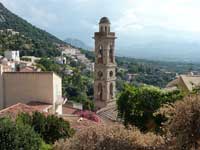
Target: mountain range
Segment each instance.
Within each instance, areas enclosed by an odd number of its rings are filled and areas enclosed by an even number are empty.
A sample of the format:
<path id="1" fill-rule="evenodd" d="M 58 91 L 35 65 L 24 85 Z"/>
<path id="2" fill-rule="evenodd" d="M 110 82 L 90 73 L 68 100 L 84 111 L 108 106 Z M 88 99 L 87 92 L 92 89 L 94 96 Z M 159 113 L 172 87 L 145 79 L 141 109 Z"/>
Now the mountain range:
<path id="1" fill-rule="evenodd" d="M 15 48 L 36 49 L 40 49 L 51 50 L 55 49 L 57 45 L 62 44 L 66 44 L 65 42 L 59 39 L 53 35 L 49 33 L 34 26 L 25 20 L 20 17 L 16 15 L 10 11 L 1 3 L 0 4 L 0 30 L 3 31 L 8 30 L 6 29 L 11 29 L 16 32 L 18 32 L 21 34 L 17 37 L 0 39 L 0 43 L 1 47 L 4 47 L 5 49 L 10 48 L 9 46 L 5 46 L 5 43 L 13 43 L 13 41 L 17 41 L 15 45 L 13 45 L 17 47 Z M 30 46 L 24 46 L 21 44 L 28 45 Z M 18 41 L 19 37 L 22 40 Z"/>
<path id="2" fill-rule="evenodd" d="M 69 44 L 74 46 L 78 48 L 81 48 L 87 50 L 91 50 L 92 48 L 84 43 L 84 42 L 78 39 L 74 38 L 66 38 L 64 41 Z"/>

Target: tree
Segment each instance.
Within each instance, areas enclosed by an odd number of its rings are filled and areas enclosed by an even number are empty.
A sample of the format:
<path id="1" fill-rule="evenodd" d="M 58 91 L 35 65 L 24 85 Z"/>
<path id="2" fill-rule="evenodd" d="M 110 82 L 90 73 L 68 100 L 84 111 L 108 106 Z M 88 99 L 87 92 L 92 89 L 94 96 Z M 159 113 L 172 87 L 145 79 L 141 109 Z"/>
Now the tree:
<path id="1" fill-rule="evenodd" d="M 161 105 L 169 102 L 173 102 L 177 100 L 182 98 L 182 94 L 179 91 L 169 92 L 164 91 L 156 87 L 150 86 L 145 86 L 139 87 L 137 88 L 126 84 L 118 99 L 117 104 L 118 104 L 119 116 L 124 120 L 124 124 L 127 125 L 129 124 L 134 125 L 141 129 L 143 131 L 152 130 L 159 131 L 162 122 L 165 121 L 165 118 L 161 116 L 154 116 L 153 113 L 161 107 Z"/>
<path id="2" fill-rule="evenodd" d="M 54 143 L 56 140 L 60 139 L 67 138 L 71 137 L 74 133 L 74 130 L 70 128 L 70 126 L 69 122 L 64 121 L 62 118 L 59 118 L 53 115 L 49 115 L 51 116 L 47 116 L 46 120 L 46 124 L 45 128 L 44 137 L 43 137 L 46 142 L 49 143 Z"/>
<path id="3" fill-rule="evenodd" d="M 183 101 L 178 101 L 173 104 L 163 106 L 158 112 L 168 118 L 168 120 L 165 124 L 165 128 L 167 133 L 172 137 L 170 138 L 175 138 L 175 149 L 180 150 L 192 150 L 190 149 L 198 150 L 200 147 L 200 142 L 199 144 L 200 136 L 200 96 L 198 95 L 191 95 L 193 96 L 188 96 L 183 99 Z"/>
<path id="4" fill-rule="evenodd" d="M 26 113 L 22 113 L 17 117 L 17 121 L 22 123 L 23 124 L 27 124 L 31 126 L 34 130 L 34 131 L 40 135 L 45 142 L 49 144 L 53 144 L 55 141 L 61 138 L 66 138 L 70 137 L 74 134 L 74 130 L 71 128 L 69 122 L 66 121 L 61 118 L 56 117 L 58 116 L 52 115 L 48 115 L 47 117 L 43 114 L 39 112 L 35 112 L 31 115 L 30 115 Z"/>
<path id="5" fill-rule="evenodd" d="M 12 121 L 8 118 L 1 118 L 0 121 L 0 149 L 13 149 L 18 150 L 22 149 L 27 150 L 39 150 L 40 147 L 42 143 L 42 140 L 38 134 L 34 132 L 34 131 L 29 125 L 19 124 L 21 123 L 16 123 Z"/>
<path id="6" fill-rule="evenodd" d="M 132 129 L 127 129 L 122 126 L 118 126 L 114 125 L 115 126 L 95 126 L 84 129 L 79 132 L 77 132 L 72 138 L 65 140 L 67 141 L 61 140 L 55 143 L 54 149 L 59 150 L 162 150 L 167 150 L 167 147 L 165 146 L 165 142 L 163 138 L 152 133 L 144 134 L 143 134 L 137 129 L 136 128 Z"/>

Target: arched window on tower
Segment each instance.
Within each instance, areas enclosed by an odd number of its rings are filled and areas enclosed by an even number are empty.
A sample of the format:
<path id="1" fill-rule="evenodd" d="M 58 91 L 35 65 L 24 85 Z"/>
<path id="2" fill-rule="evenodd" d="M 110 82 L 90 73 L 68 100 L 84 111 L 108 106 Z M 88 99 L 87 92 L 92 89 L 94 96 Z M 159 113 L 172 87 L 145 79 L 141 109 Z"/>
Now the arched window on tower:
<path id="1" fill-rule="evenodd" d="M 105 31 L 107 34 L 107 26 L 105 26 Z"/>
<path id="2" fill-rule="evenodd" d="M 103 72 L 99 71 L 98 74 L 98 79 L 101 79 L 103 76 Z"/>
<path id="3" fill-rule="evenodd" d="M 100 29 L 100 32 L 103 32 L 103 27 L 101 25 Z"/>
<path id="4" fill-rule="evenodd" d="M 113 83 L 110 83 L 110 97 L 112 100 L 113 96 Z"/>
<path id="5" fill-rule="evenodd" d="M 98 86 L 98 98 L 101 102 L 103 99 L 103 90 L 102 83 L 99 83 Z"/>
<path id="6" fill-rule="evenodd" d="M 101 64 L 103 64 L 103 49 L 101 45 L 99 48 L 98 54 L 97 58 L 98 56 L 97 60 L 98 58 L 98 63 Z"/>
<path id="7" fill-rule="evenodd" d="M 113 46 L 111 44 L 109 52 L 109 59 L 112 64 L 114 61 L 114 60 L 113 56 L 114 58 L 113 53 Z"/>

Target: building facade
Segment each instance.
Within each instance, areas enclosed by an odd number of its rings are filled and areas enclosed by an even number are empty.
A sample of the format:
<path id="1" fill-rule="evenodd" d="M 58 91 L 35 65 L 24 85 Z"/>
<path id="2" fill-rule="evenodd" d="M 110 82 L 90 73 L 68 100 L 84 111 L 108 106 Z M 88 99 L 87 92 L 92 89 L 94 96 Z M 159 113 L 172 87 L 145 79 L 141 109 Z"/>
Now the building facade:
<path id="1" fill-rule="evenodd" d="M 15 104 L 18 103 L 22 103 L 26 104 L 32 102 L 40 102 L 50 104 L 52 105 L 52 112 L 55 113 L 62 114 L 62 106 L 63 102 L 62 95 L 62 81 L 60 77 L 54 73 L 52 72 L 3 72 L 0 77 L 0 89 L 1 95 L 0 100 L 1 108 L 5 108 Z"/>
<path id="2" fill-rule="evenodd" d="M 114 32 L 110 32 L 110 22 L 108 18 L 106 17 L 102 17 L 99 23 L 99 32 L 95 32 L 94 36 L 95 44 L 95 58 L 94 85 L 94 94 L 95 106 L 97 110 L 98 110 L 105 107 L 110 103 L 115 102 L 115 97 L 116 85 L 115 80 L 116 82 L 116 65 L 114 53 L 115 45 L 115 41 L 116 37 Z"/>
<path id="3" fill-rule="evenodd" d="M 177 78 L 168 83 L 165 89 L 168 90 L 178 90 L 178 89 L 185 93 L 189 94 L 191 92 L 196 88 L 199 88 L 200 86 L 200 75 L 180 75 L 176 77 Z"/>
<path id="4" fill-rule="evenodd" d="M 5 51 L 4 54 L 5 58 L 6 58 L 10 61 L 20 61 L 20 56 L 19 51 Z"/>

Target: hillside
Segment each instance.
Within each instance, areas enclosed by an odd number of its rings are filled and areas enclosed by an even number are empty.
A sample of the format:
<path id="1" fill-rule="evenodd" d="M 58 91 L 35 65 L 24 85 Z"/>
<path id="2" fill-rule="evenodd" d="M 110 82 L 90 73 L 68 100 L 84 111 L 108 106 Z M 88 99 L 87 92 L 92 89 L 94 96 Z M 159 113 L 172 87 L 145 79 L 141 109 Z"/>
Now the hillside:
<path id="1" fill-rule="evenodd" d="M 19 43 L 21 42 L 16 42 L 17 37 L 11 37 L 10 39 L 6 38 L 0 39 L 0 43 L 1 47 L 5 49 L 9 49 L 10 47 L 5 46 L 5 43 L 14 43 L 16 47 L 14 48 L 21 48 L 29 50 L 29 49 L 34 50 L 54 50 L 58 44 L 65 44 L 64 42 L 52 35 L 47 32 L 36 27 L 32 25 L 25 20 L 21 18 L 14 14 L 6 8 L 4 7 L 2 3 L 0 3 L 0 30 L 3 31 L 7 31 L 7 29 L 11 29 L 15 32 L 19 32 L 19 35 L 18 35 L 20 39 L 24 39 L 21 43 L 24 44 L 26 44 L 26 47 L 25 47 Z"/>
<path id="2" fill-rule="evenodd" d="M 82 41 L 78 39 L 72 38 L 68 38 L 64 40 L 65 42 L 70 44 L 78 48 L 89 50 L 92 49 L 91 47 L 87 45 Z"/>

